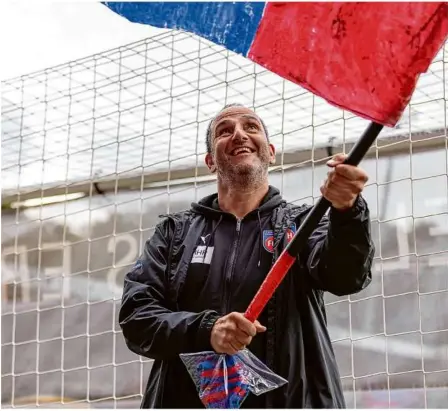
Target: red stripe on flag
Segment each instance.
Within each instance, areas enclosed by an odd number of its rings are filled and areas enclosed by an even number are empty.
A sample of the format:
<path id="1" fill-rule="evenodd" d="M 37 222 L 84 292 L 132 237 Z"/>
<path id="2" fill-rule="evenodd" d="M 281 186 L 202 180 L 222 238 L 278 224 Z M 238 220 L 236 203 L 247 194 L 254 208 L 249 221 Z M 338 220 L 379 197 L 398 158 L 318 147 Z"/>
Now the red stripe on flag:
<path id="1" fill-rule="evenodd" d="M 346 3 L 322 2 L 284 3 L 268 3 L 248 56 L 252 60 L 283 77 L 300 85 L 337 106 L 348 110 L 370 120 L 389 126 L 394 126 L 406 107 L 415 88 L 419 74 L 426 70 L 448 35 L 448 2 Z"/>
<path id="2" fill-rule="evenodd" d="M 221 381 L 215 381 L 211 380 L 213 381 L 208 385 L 207 386 L 206 390 L 210 391 L 214 389 L 219 386 L 223 386 L 225 384 Z M 242 378 L 240 377 L 242 376 L 237 376 L 227 380 L 227 384 L 237 383 L 241 383 Z"/>
<path id="3" fill-rule="evenodd" d="M 245 397 L 243 396 L 247 393 L 245 389 L 239 386 L 237 386 L 227 394 L 223 386 L 223 390 L 221 391 L 211 393 L 207 393 L 201 398 L 202 402 L 206 405 L 215 402 L 221 401 L 233 395 L 234 396 Z"/>

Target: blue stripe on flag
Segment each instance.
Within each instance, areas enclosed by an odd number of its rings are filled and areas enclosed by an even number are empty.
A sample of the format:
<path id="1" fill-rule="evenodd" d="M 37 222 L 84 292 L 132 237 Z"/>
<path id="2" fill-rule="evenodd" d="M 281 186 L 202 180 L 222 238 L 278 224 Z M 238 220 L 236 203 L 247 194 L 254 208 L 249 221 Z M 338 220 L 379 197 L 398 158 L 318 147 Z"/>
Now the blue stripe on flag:
<path id="1" fill-rule="evenodd" d="M 159 28 L 180 29 L 196 34 L 237 53 L 246 56 L 255 35 L 263 13 L 266 2 L 133 2 L 104 2 L 108 8 L 132 22 L 151 25 Z"/>
<path id="2" fill-rule="evenodd" d="M 216 368 L 216 361 L 205 360 L 200 363 L 200 366 L 202 370 L 208 370 Z"/>

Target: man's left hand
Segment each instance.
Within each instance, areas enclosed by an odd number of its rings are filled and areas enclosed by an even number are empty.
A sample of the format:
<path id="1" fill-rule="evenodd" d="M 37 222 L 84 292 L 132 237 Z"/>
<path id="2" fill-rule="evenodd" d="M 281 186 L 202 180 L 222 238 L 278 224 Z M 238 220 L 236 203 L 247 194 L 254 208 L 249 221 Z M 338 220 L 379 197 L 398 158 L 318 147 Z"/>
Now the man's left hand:
<path id="1" fill-rule="evenodd" d="M 359 167 L 345 164 L 342 164 L 348 155 L 342 154 L 337 154 L 332 159 L 327 162 L 327 165 L 333 169 L 328 173 L 328 177 L 321 187 L 320 190 L 322 194 L 327 200 L 331 202 L 333 207 L 339 210 L 343 210 L 350 209 L 354 204 L 358 196 L 362 191 L 368 179 L 366 172 Z"/>

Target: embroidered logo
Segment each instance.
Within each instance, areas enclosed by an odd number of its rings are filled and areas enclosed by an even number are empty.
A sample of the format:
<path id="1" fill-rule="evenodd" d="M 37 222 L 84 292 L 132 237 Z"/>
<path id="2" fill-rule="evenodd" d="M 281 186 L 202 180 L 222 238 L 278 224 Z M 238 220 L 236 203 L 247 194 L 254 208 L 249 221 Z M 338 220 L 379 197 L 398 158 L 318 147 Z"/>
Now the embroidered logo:
<path id="1" fill-rule="evenodd" d="M 273 253 L 274 249 L 274 243 L 273 230 L 264 230 L 263 233 L 263 245 L 267 252 Z"/>
<path id="2" fill-rule="evenodd" d="M 264 230 L 263 233 L 263 245 L 267 252 L 273 253 L 274 249 L 274 243 L 273 230 Z M 296 225 L 294 222 L 292 225 L 285 230 L 285 238 L 287 243 L 289 243 L 293 238 L 296 232 Z"/>
<path id="3" fill-rule="evenodd" d="M 296 225 L 294 222 L 290 227 L 286 229 L 285 236 L 287 243 L 289 244 L 293 238 L 296 232 Z"/>
<path id="4" fill-rule="evenodd" d="M 207 236 L 202 236 L 200 237 L 203 243 L 203 244 L 207 244 L 206 243 L 207 238 L 211 235 L 209 234 L 205 235 Z"/>

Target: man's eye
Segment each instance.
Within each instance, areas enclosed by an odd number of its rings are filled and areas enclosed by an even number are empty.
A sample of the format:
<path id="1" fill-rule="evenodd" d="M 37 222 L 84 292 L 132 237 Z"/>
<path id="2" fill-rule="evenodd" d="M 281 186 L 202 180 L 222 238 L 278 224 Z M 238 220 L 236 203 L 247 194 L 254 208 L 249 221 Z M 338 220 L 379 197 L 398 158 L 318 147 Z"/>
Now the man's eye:
<path id="1" fill-rule="evenodd" d="M 222 129 L 218 131 L 218 135 L 220 136 L 228 134 L 231 134 L 231 132 L 230 128 L 225 128 L 223 129 Z"/>
<path id="2" fill-rule="evenodd" d="M 259 129 L 257 125 L 255 124 L 248 124 L 246 128 L 247 130 L 254 131 L 258 131 Z"/>

